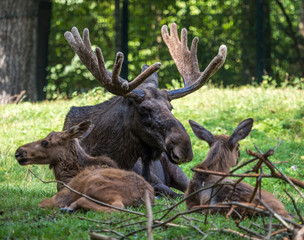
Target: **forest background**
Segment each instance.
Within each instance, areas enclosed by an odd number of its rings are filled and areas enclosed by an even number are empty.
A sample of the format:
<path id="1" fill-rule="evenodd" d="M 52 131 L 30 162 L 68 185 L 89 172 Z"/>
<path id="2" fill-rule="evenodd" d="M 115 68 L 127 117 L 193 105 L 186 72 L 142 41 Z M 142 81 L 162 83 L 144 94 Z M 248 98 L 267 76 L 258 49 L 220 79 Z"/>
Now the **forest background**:
<path id="1" fill-rule="evenodd" d="M 81 0 L 41 0 L 17 1 L 3 0 L 0 4 L 0 59 L 0 103 L 9 102 L 9 97 L 26 90 L 27 100 L 33 101 L 46 99 L 69 98 L 74 94 L 87 91 L 99 85 L 74 53 L 64 38 L 64 32 L 75 26 L 82 32 L 86 27 L 90 30 L 92 45 L 101 47 L 106 61 L 106 65 L 111 71 L 116 52 L 121 51 L 126 55 L 121 75 L 130 80 L 139 74 L 143 64 L 151 64 L 157 61 L 162 62 L 162 68 L 158 73 L 160 77 L 160 87 L 163 88 L 181 80 L 178 72 L 161 37 L 160 30 L 162 25 L 175 22 L 180 30 L 184 27 L 188 29 L 188 39 L 189 45 L 194 36 L 199 36 L 198 57 L 200 69 L 204 69 L 216 53 L 221 43 L 228 46 L 228 56 L 225 65 L 212 79 L 212 83 L 218 86 L 260 85 L 262 81 L 273 86 L 282 86 L 291 85 L 298 88 L 304 88 L 304 0 L 293 1 L 267 0 L 244 1 L 238 0 L 210 0 L 206 1 L 198 0 L 156 0 L 152 1 L 142 0 L 89 1 Z"/>

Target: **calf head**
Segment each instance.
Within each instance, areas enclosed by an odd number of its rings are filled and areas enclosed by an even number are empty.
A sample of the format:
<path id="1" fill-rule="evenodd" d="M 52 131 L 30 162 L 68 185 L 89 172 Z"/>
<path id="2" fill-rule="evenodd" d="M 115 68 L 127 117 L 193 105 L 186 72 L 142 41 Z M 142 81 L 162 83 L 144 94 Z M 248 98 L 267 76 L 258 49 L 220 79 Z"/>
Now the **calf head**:
<path id="1" fill-rule="evenodd" d="M 56 160 L 61 158 L 71 147 L 73 140 L 87 134 L 92 128 L 91 121 L 86 121 L 78 124 L 70 128 L 69 130 L 61 132 L 51 132 L 44 138 L 34 142 L 26 144 L 20 147 L 16 150 L 15 157 L 20 165 L 39 164 L 54 164 Z"/>
<path id="2" fill-rule="evenodd" d="M 209 144 L 210 149 L 209 154 L 205 161 L 213 162 L 213 164 L 218 161 L 226 161 L 223 163 L 218 162 L 218 163 L 226 166 L 227 167 L 222 167 L 212 170 L 222 171 L 226 172 L 228 170 L 229 171 L 231 167 L 233 167 L 237 165 L 240 154 L 239 149 L 239 141 L 247 137 L 251 131 L 253 124 L 253 118 L 248 118 L 240 123 L 233 132 L 231 136 L 225 135 L 214 135 L 209 131 L 197 123 L 191 120 L 189 120 L 190 125 L 193 131 L 198 138 L 205 141 Z M 224 157 L 216 157 L 221 155 Z"/>

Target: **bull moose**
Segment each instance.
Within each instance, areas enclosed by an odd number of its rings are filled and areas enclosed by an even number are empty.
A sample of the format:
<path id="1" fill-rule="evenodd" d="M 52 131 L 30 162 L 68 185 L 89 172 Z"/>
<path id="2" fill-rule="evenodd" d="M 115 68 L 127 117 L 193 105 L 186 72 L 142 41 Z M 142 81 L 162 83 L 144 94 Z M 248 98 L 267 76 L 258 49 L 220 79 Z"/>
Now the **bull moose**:
<path id="1" fill-rule="evenodd" d="M 92 156 L 106 155 L 112 159 L 123 169 L 131 169 L 140 157 L 143 164 L 143 175 L 147 181 L 150 177 L 149 166 L 151 162 L 160 158 L 161 154 L 165 152 L 169 160 L 175 164 L 179 164 L 191 161 L 193 157 L 190 138 L 182 124 L 171 113 L 172 108 L 171 101 L 185 96 L 197 90 L 204 85 L 209 78 L 222 66 L 226 58 L 227 48 L 223 44 L 219 49 L 218 55 L 214 58 L 203 72 L 199 70 L 197 54 L 198 37 L 193 39 L 190 51 L 187 45 L 187 30 L 182 28 L 180 41 L 176 24 L 171 24 L 171 34 L 169 34 L 166 24 L 161 29 L 163 39 L 184 81 L 184 88 L 169 91 L 158 89 L 158 76 L 156 72 L 162 66 L 158 62 L 150 66 L 144 65 L 141 72 L 136 78 L 129 82 L 119 76 L 123 62 L 124 56 L 121 52 L 117 53 L 112 72 L 106 70 L 104 59 L 100 48 L 96 47 L 96 56 L 91 47 L 88 29 L 84 29 L 82 39 L 76 27 L 72 28 L 71 32 L 65 32 L 65 38 L 83 63 L 104 88 L 116 96 L 105 102 L 92 106 L 72 107 L 65 118 L 64 129 L 68 129 L 79 122 L 90 120 L 95 126 L 92 132 L 86 137 L 82 139 L 81 144 L 85 151 Z"/>

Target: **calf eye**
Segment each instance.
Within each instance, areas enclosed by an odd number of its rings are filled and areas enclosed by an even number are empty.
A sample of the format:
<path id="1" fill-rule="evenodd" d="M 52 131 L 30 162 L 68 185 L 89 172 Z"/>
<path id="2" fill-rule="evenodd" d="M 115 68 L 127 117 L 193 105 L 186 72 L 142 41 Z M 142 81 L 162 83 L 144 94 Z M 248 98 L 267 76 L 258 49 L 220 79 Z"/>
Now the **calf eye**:
<path id="1" fill-rule="evenodd" d="M 48 141 L 42 141 L 41 144 L 42 147 L 47 147 L 48 145 Z"/>

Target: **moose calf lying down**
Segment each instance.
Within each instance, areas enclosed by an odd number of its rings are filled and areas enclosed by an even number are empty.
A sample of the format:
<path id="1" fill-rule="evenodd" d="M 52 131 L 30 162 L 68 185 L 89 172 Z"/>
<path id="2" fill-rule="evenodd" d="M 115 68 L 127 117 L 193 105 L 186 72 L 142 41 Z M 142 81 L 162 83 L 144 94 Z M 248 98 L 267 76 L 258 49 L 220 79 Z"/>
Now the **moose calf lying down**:
<path id="1" fill-rule="evenodd" d="M 253 119 L 249 118 L 241 122 L 234 131 L 231 136 L 223 135 L 214 135 L 194 121 L 189 121 L 193 131 L 198 138 L 205 141 L 209 144 L 210 149 L 207 156 L 203 162 L 196 166 L 196 168 L 213 171 L 229 173 L 231 167 L 236 166 L 239 158 L 239 146 L 238 142 L 248 136 L 252 128 L 253 123 Z M 242 182 L 238 183 L 234 190 L 233 184 L 237 181 L 225 178 L 221 183 L 231 183 L 231 185 L 220 185 L 202 191 L 192 196 L 185 201 L 189 210 L 196 205 L 203 205 L 207 204 L 214 205 L 220 203 L 231 201 L 247 203 L 250 201 L 254 188 L 249 184 Z M 203 187 L 213 186 L 221 177 L 209 174 L 195 172 L 186 192 L 185 197 Z M 261 190 L 261 200 L 265 202 L 269 207 L 282 216 L 289 218 L 289 214 L 285 209 L 282 203 L 273 195 L 265 190 Z M 253 204 L 261 205 L 258 190 L 252 201 Z M 244 213 L 245 208 L 237 207 L 235 210 L 240 213 Z M 256 212 L 247 210 L 245 215 L 253 216 Z M 210 210 L 217 213 L 218 209 L 214 210 Z"/>
<path id="2" fill-rule="evenodd" d="M 72 179 L 68 185 L 73 189 L 95 199 L 119 208 L 124 208 L 128 206 L 136 206 L 144 199 L 145 191 L 147 191 L 152 205 L 154 202 L 154 191 L 151 185 L 144 180 L 144 178 L 131 171 L 119 170 L 121 169 L 105 168 L 93 169 L 87 168 Z M 49 207 L 54 208 L 61 207 L 65 207 L 69 210 L 75 210 L 80 208 L 89 209 L 96 211 L 105 211 L 109 212 L 114 211 L 114 209 L 100 205 L 65 188 L 51 198 L 42 200 L 38 207 L 44 208 Z"/>
<path id="3" fill-rule="evenodd" d="M 108 167 L 117 168 L 117 164 L 112 160 L 106 156 L 92 157 L 85 153 L 83 149 L 80 145 L 78 139 L 79 138 L 88 134 L 92 128 L 90 121 L 84 121 L 62 132 L 50 132 L 47 137 L 37 141 L 23 145 L 16 150 L 15 157 L 20 165 L 39 164 L 49 164 L 50 168 L 54 170 L 55 179 L 62 182 L 67 183 L 87 166 L 96 166 L 97 168 L 104 167 Z M 60 191 L 63 187 L 61 184 L 57 184 L 57 190 Z"/>

